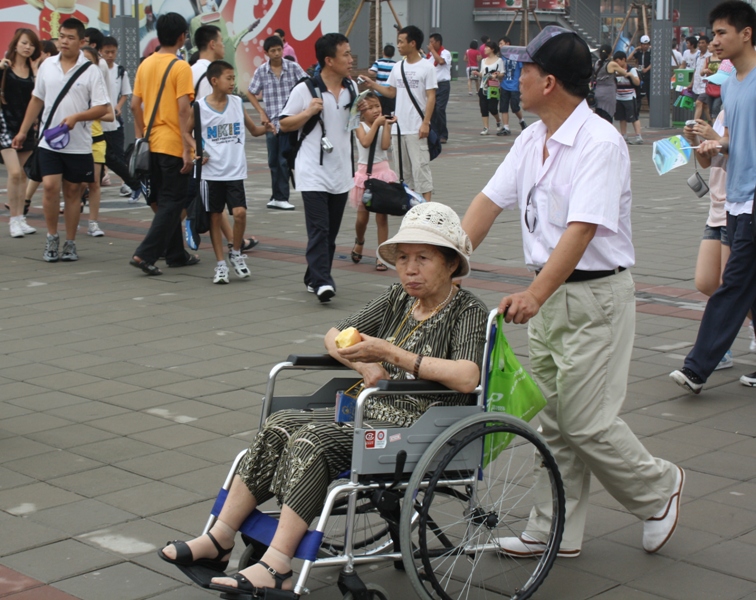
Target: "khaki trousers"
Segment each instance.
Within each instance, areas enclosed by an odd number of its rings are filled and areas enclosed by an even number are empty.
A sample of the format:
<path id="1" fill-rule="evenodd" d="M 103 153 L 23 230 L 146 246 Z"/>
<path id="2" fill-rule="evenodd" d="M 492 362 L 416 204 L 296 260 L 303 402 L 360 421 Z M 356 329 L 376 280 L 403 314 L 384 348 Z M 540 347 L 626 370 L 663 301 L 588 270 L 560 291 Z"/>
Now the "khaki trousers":
<path id="1" fill-rule="evenodd" d="M 672 463 L 652 457 L 626 424 L 618 415 L 624 401 L 635 330 L 635 286 L 629 270 L 618 274 L 590 281 L 564 284 L 549 298 L 529 324 L 529 346 L 532 374 L 547 399 L 547 405 L 539 415 L 543 436 L 554 454 L 564 483 L 566 502 L 566 522 L 561 547 L 567 549 L 581 549 L 589 499 L 591 473 L 595 474 L 606 490 L 630 512 L 643 520 L 650 518 L 664 507 L 673 492 L 676 479 L 676 468 Z M 542 499 L 531 512 L 527 533 L 544 542 L 551 523 L 551 507 L 549 499 Z M 537 466 L 536 477 L 549 477 Z M 543 485 L 536 488 L 548 490 L 550 486 Z"/>

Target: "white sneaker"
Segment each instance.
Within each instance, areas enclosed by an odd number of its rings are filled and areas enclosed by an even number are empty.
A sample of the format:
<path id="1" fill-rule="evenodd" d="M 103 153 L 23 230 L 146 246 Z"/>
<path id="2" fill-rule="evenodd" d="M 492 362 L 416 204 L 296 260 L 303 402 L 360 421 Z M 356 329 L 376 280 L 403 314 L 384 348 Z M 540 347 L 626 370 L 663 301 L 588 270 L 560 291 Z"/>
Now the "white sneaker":
<path id="1" fill-rule="evenodd" d="M 683 469 L 678 466 L 678 470 L 676 482 L 673 492 L 666 506 L 658 513 L 653 517 L 644 522 L 643 531 L 643 539 L 642 541 L 644 550 L 649 553 L 654 553 L 660 550 L 669 540 L 672 536 L 676 528 L 679 517 L 680 499 L 684 484 L 685 476 Z"/>
<path id="2" fill-rule="evenodd" d="M 288 211 L 295 210 L 295 206 L 288 201 L 280 200 L 270 200 L 267 204 L 267 208 L 274 209 L 283 210 Z"/>
<path id="3" fill-rule="evenodd" d="M 87 234 L 93 237 L 100 237 L 104 236 L 104 232 L 100 229 L 96 221 L 89 221 L 88 227 Z"/>
<path id="4" fill-rule="evenodd" d="M 21 224 L 18 218 L 12 217 L 9 224 L 10 226 L 10 236 L 13 238 L 20 238 L 24 237 L 24 232 L 22 228 Z"/>
<path id="5" fill-rule="evenodd" d="M 131 188 L 128 185 L 124 184 L 120 187 L 119 194 L 119 196 L 124 197 L 126 197 L 131 196 L 132 192 Z"/>
<path id="6" fill-rule="evenodd" d="M 245 262 L 246 256 L 241 254 L 235 255 L 233 253 L 229 253 L 229 260 L 234 270 L 236 275 L 240 278 L 246 278 L 250 277 L 251 273 L 248 267 Z"/>
<path id="7" fill-rule="evenodd" d="M 321 303 L 325 303 L 330 302 L 330 299 L 335 296 L 335 292 L 334 288 L 330 285 L 323 285 L 318 288 L 316 294 L 318 298 Z"/>
<path id="8" fill-rule="evenodd" d="M 101 182 L 101 186 L 106 187 L 107 187 L 112 185 L 110 175 L 111 174 L 107 173 L 102 177 Z"/>
<path id="9" fill-rule="evenodd" d="M 752 353 L 756 353 L 756 335 L 754 331 L 754 325 L 752 320 L 749 326 L 750 336 L 750 340 L 749 351 Z"/>
<path id="10" fill-rule="evenodd" d="M 497 540 L 502 554 L 509 556 L 523 558 L 534 558 L 542 556 L 546 550 L 546 544 L 539 541 L 530 536 L 526 532 L 517 537 L 504 537 Z M 570 558 L 579 557 L 581 550 L 579 549 L 572 550 L 560 548 L 556 556 L 562 558 Z"/>
<path id="11" fill-rule="evenodd" d="M 229 277 L 229 270 L 227 264 L 217 265 L 215 268 L 213 283 L 216 284 L 227 284 L 230 282 Z"/>
<path id="12" fill-rule="evenodd" d="M 37 230 L 33 227 L 28 224 L 25 216 L 21 216 L 17 217 L 17 222 L 19 222 L 22 230 L 25 235 L 34 234 Z"/>
<path id="13" fill-rule="evenodd" d="M 728 350 L 724 355 L 714 370 L 719 370 L 731 368 L 733 367 L 733 359 L 731 350 Z"/>
<path id="14" fill-rule="evenodd" d="M 486 128 L 483 128 L 483 129 L 480 133 L 481 136 L 487 135 L 489 134 L 489 130 L 486 126 Z"/>

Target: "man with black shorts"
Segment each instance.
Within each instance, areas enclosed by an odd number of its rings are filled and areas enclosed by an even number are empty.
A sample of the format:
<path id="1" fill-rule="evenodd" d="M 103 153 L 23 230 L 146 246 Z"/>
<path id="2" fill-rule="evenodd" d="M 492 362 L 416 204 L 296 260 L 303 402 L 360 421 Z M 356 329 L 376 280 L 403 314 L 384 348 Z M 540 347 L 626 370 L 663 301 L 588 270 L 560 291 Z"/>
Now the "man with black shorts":
<path id="1" fill-rule="evenodd" d="M 50 262 L 78 260 L 75 239 L 80 217 L 80 203 L 82 184 L 93 182 L 94 168 L 90 122 L 106 115 L 110 108 L 110 99 L 101 71 L 97 67 L 85 69 L 61 101 L 50 122 L 50 128 L 66 125 L 69 131 L 61 134 L 52 147 L 43 136 L 39 144 L 39 163 L 44 193 L 43 210 L 48 231 L 43 260 Z M 21 148 L 29 130 L 44 106 L 41 123 L 46 123 L 55 100 L 71 77 L 84 65 L 91 65 L 90 61 L 80 50 L 84 37 L 84 26 L 78 19 L 68 18 L 60 26 L 59 39 L 60 53 L 44 61 L 38 71 L 34 90 L 19 132 L 13 141 L 13 148 Z M 64 214 L 66 237 L 62 252 L 59 251 L 58 217 L 59 213 L 58 202 L 62 186 L 65 207 Z"/>

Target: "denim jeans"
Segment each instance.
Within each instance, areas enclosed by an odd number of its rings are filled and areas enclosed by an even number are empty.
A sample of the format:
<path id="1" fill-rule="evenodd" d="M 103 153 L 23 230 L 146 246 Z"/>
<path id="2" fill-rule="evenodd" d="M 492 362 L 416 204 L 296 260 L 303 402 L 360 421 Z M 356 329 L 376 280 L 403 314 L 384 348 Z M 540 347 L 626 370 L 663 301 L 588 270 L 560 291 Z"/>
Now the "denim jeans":
<path id="1" fill-rule="evenodd" d="M 331 285 L 335 288 L 335 283 L 331 275 L 331 269 L 336 247 L 336 240 L 340 227 L 347 199 L 349 193 L 338 194 L 316 191 L 303 191 L 302 195 L 308 240 L 306 251 L 307 268 L 304 279 L 305 284 L 317 288 L 324 285 Z"/>
<path id="2" fill-rule="evenodd" d="M 268 163 L 271 176 L 272 190 L 271 200 L 288 201 L 290 196 L 289 182 L 290 172 L 287 161 L 281 153 L 279 140 L 277 135 L 267 131 L 266 138 L 268 157 Z"/>
<path id="3" fill-rule="evenodd" d="M 437 133 L 441 139 L 448 139 L 448 133 L 446 111 L 450 95 L 450 81 L 438 82 L 438 87 L 436 93 L 436 101 L 434 111 L 432 115 L 431 122 L 432 127 Z"/>
<path id="4" fill-rule="evenodd" d="M 738 216 L 727 214 L 727 234 L 730 241 L 731 253 L 722 276 L 722 284 L 707 302 L 694 347 L 685 359 L 684 365 L 705 380 L 709 377 L 726 351 L 731 347 L 749 311 L 756 301 L 756 245 L 754 241 L 751 214 L 746 213 Z"/>

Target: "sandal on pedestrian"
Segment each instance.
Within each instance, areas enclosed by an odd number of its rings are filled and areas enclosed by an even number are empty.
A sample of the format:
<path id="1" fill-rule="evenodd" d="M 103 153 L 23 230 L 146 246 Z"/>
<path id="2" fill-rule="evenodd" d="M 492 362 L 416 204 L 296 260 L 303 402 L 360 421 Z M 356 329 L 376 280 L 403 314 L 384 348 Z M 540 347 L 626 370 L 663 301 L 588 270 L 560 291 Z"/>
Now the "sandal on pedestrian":
<path id="1" fill-rule="evenodd" d="M 190 254 L 185 262 L 176 264 L 168 264 L 168 268 L 176 268 L 180 267 L 191 266 L 200 263 L 200 257 L 196 255 L 192 255 Z"/>
<path id="2" fill-rule="evenodd" d="M 355 239 L 355 244 L 351 252 L 351 257 L 352 261 L 356 264 L 362 260 L 363 256 L 362 254 L 355 251 L 355 248 L 358 246 L 363 247 L 365 242 L 364 238 L 361 242 L 356 236 Z"/>
<path id="3" fill-rule="evenodd" d="M 175 565 L 193 581 L 203 587 L 208 588 L 212 578 L 225 573 L 229 560 L 220 560 L 224 556 L 229 555 L 233 547 L 226 549 L 222 548 L 213 535 L 208 531 L 207 535 L 217 550 L 216 558 L 206 558 L 194 559 L 190 548 L 186 542 L 176 540 L 167 543 L 167 547 L 173 544 L 176 548 L 176 558 L 172 559 L 165 555 L 162 548 L 157 551 L 159 557 L 166 562 Z"/>
<path id="4" fill-rule="evenodd" d="M 146 274 L 150 276 L 157 276 L 162 275 L 162 271 L 156 266 L 134 256 L 128 263 L 133 266 L 142 270 Z"/>
<path id="5" fill-rule="evenodd" d="M 211 583 L 209 587 L 214 590 L 236 595 L 241 594 L 256 596 L 264 593 L 265 587 L 258 588 L 251 584 L 245 576 L 239 573 L 229 576 L 237 582 L 237 587 L 220 584 Z M 265 568 L 275 581 L 275 589 L 282 590 L 282 583 L 293 576 L 293 571 L 284 574 L 280 574 L 266 563 L 262 561 L 256 562 Z"/>
<path id="6" fill-rule="evenodd" d="M 377 260 L 375 270 L 383 272 L 383 271 L 387 271 L 388 269 L 387 265 Z"/>

